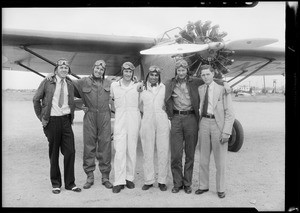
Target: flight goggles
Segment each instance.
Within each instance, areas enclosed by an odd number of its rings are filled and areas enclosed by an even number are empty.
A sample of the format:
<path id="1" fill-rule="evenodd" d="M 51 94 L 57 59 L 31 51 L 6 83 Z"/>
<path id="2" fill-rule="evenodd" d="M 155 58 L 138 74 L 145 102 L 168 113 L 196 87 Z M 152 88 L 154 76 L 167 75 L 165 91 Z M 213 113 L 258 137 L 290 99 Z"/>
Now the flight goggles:
<path id="1" fill-rule="evenodd" d="M 65 65 L 69 67 L 70 66 L 68 61 L 65 59 L 59 59 L 56 64 L 58 66 L 60 66 Z"/>
<path id="2" fill-rule="evenodd" d="M 150 66 L 149 69 L 149 71 L 152 72 L 156 71 L 156 72 L 160 73 L 161 69 L 159 67 L 152 65 L 154 66 Z"/>
<path id="3" fill-rule="evenodd" d="M 95 66 L 102 66 L 104 69 L 106 67 L 106 63 L 102 60 L 97 60 L 94 65 Z"/>
<path id="4" fill-rule="evenodd" d="M 130 62 L 125 62 L 122 66 L 122 70 L 125 69 L 129 69 L 133 71 L 135 70 L 135 69 L 134 65 Z"/>
<path id="5" fill-rule="evenodd" d="M 188 63 L 184 60 L 180 60 L 175 63 L 175 68 L 184 67 L 184 68 L 188 68 Z"/>

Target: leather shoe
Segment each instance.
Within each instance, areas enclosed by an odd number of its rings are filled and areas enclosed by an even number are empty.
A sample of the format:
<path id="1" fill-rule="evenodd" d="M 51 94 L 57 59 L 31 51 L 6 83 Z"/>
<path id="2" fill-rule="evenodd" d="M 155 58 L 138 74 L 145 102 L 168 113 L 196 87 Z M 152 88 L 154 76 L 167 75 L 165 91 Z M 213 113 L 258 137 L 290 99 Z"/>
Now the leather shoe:
<path id="1" fill-rule="evenodd" d="M 113 185 L 108 181 L 106 181 L 101 184 L 103 185 L 108 189 L 114 188 L 113 187 Z"/>
<path id="2" fill-rule="evenodd" d="M 209 191 L 209 189 L 203 189 L 205 190 L 199 189 L 195 191 L 195 194 L 200 195 L 198 194 L 203 194 L 205 192 Z"/>
<path id="3" fill-rule="evenodd" d="M 117 186 L 113 186 L 112 191 L 114 193 L 119 193 L 123 188 L 124 190 L 124 185 L 115 185 Z"/>
<path id="4" fill-rule="evenodd" d="M 131 181 L 126 180 L 126 187 L 130 189 L 131 189 L 135 188 L 135 184 Z"/>
<path id="5" fill-rule="evenodd" d="M 162 184 L 158 183 L 158 185 L 161 191 L 166 191 L 167 190 L 167 186 L 164 184 Z"/>
<path id="6" fill-rule="evenodd" d="M 185 186 L 184 189 L 185 193 L 190 194 L 192 192 L 192 188 L 189 186 Z"/>
<path id="7" fill-rule="evenodd" d="M 173 187 L 172 189 L 172 193 L 178 193 L 179 191 L 179 190 L 183 189 L 183 186 L 179 187 Z"/>
<path id="8" fill-rule="evenodd" d="M 89 183 L 91 182 L 86 182 L 83 187 L 85 189 L 89 189 L 94 183 L 93 182 Z"/>
<path id="9" fill-rule="evenodd" d="M 142 190 L 147 190 L 152 187 L 153 187 L 153 184 L 147 185 L 148 184 L 144 184 L 142 188 Z"/>
<path id="10" fill-rule="evenodd" d="M 226 194 L 224 193 L 226 192 L 217 192 L 219 198 L 224 198 Z"/>
<path id="11" fill-rule="evenodd" d="M 67 188 L 65 189 L 70 190 L 74 192 L 81 192 L 81 189 L 76 186 L 74 186 L 74 187 L 70 189 L 71 188 Z"/>
<path id="12" fill-rule="evenodd" d="M 52 193 L 57 194 L 61 193 L 60 192 L 60 188 L 53 188 L 52 191 Z"/>

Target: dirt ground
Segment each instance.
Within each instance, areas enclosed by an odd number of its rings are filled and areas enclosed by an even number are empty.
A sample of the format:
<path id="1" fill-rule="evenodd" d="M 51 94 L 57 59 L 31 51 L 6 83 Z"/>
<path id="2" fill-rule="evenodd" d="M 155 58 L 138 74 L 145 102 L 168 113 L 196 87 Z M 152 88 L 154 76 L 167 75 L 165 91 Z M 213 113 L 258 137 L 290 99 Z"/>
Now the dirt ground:
<path id="1" fill-rule="evenodd" d="M 48 144 L 40 123 L 34 113 L 32 101 L 33 92 L 3 92 L 2 97 L 2 207 L 177 207 L 192 207 L 196 208 L 207 207 L 223 208 L 228 207 L 244 207 L 255 208 L 259 211 L 283 211 L 285 202 L 285 107 L 283 95 L 277 95 L 275 99 L 270 96 L 253 98 L 239 97 L 234 97 L 234 108 L 236 117 L 243 125 L 245 137 L 241 150 L 235 153 L 228 151 L 227 178 L 227 196 L 220 200 L 216 194 L 215 175 L 215 167 L 213 157 L 211 158 L 210 173 L 210 191 L 202 195 L 193 194 L 198 188 L 199 154 L 198 145 L 196 150 L 192 190 L 192 194 L 185 194 L 183 190 L 176 194 L 171 193 L 172 183 L 172 177 L 170 172 L 167 185 L 169 189 L 162 193 L 156 185 L 147 191 L 140 190 L 143 184 L 142 151 L 140 143 L 138 145 L 138 151 L 135 181 L 136 189 L 125 189 L 116 195 L 110 190 L 101 185 L 101 175 L 98 168 L 95 172 L 95 183 L 90 190 L 82 189 L 81 193 L 66 191 L 63 186 L 59 195 L 52 194 L 49 173 Z M 83 144 L 82 139 L 82 122 L 83 112 L 78 111 L 75 115 L 75 121 L 73 127 L 76 146 L 75 175 L 77 186 L 82 187 L 85 182 L 86 177 L 82 167 Z M 61 169 L 63 175 L 62 159 L 62 155 L 60 159 Z M 113 169 L 110 178 L 113 183 Z"/>

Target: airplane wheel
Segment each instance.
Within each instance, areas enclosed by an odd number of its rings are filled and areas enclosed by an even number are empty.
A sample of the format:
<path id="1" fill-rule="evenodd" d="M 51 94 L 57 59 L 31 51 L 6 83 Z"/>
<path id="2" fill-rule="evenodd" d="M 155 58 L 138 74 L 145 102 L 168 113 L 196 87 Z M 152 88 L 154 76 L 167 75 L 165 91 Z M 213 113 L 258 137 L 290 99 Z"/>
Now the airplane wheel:
<path id="1" fill-rule="evenodd" d="M 243 128 L 240 122 L 236 119 L 235 119 L 232 130 L 232 133 L 229 139 L 228 146 L 228 151 L 234 152 L 238 152 L 241 148 L 243 144 L 244 136 Z"/>

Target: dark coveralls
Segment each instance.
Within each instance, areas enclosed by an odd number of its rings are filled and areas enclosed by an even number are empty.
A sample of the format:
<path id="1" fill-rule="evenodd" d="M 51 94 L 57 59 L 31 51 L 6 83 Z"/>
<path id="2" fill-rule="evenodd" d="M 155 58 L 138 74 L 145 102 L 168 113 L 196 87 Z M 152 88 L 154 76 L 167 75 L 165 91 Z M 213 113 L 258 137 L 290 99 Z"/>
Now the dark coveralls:
<path id="1" fill-rule="evenodd" d="M 99 162 L 99 168 L 102 175 L 102 183 L 109 180 L 109 176 L 111 169 L 111 117 L 109 105 L 110 91 L 110 86 L 111 82 L 106 79 L 102 80 L 94 78 L 90 76 L 74 81 L 73 82 L 76 89 L 75 95 L 77 97 L 81 97 L 85 106 L 88 107 L 88 111 L 85 114 L 83 120 L 83 140 L 84 144 L 83 161 L 83 168 L 87 176 L 87 182 L 92 183 L 94 182 L 94 176 L 93 172 L 95 169 L 95 156 Z M 77 92 L 80 94 L 76 94 Z"/>

